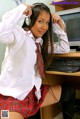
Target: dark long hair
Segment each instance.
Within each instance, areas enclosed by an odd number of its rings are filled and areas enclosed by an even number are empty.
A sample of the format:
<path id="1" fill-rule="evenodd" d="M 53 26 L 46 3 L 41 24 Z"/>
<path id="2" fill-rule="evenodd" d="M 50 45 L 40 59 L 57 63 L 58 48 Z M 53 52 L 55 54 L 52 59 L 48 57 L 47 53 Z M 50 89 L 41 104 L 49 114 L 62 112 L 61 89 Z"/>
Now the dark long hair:
<path id="1" fill-rule="evenodd" d="M 46 33 L 42 36 L 43 42 L 43 44 L 41 48 L 43 58 L 45 66 L 45 70 L 48 63 L 48 50 L 49 44 L 51 46 L 50 51 L 51 49 L 51 54 L 53 54 L 53 41 L 54 43 L 53 36 L 52 21 L 51 13 L 50 10 L 45 4 L 41 3 L 35 3 L 34 5 L 33 3 L 32 12 L 32 16 L 31 14 L 30 19 L 31 21 L 29 25 L 27 25 L 25 19 L 22 27 L 25 29 L 26 28 L 31 29 L 31 28 L 35 23 L 38 17 L 42 11 L 45 11 L 50 14 L 50 18 L 49 27 Z"/>

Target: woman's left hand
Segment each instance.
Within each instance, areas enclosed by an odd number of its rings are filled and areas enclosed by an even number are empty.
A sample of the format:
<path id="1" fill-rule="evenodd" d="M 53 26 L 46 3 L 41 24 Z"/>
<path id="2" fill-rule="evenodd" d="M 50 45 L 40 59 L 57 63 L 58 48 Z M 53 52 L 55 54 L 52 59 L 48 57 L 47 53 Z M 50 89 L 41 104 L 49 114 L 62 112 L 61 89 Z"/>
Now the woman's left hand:
<path id="1" fill-rule="evenodd" d="M 65 30 L 65 26 L 61 18 L 58 14 L 52 14 L 52 19 L 53 23 L 57 23 L 63 30 Z"/>

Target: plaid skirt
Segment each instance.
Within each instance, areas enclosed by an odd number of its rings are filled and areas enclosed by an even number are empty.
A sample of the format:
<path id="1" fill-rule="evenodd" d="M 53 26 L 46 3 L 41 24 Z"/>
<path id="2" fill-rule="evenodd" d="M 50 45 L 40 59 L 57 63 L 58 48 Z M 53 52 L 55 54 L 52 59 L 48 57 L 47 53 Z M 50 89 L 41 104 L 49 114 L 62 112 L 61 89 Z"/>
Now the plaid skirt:
<path id="1" fill-rule="evenodd" d="M 0 119 L 1 117 L 1 110 L 9 110 L 9 112 L 18 112 L 19 113 L 25 118 L 29 117 L 35 114 L 36 114 L 36 113 L 39 109 L 42 103 L 43 102 L 46 95 L 49 89 L 49 86 L 47 85 L 42 85 L 41 88 L 41 99 L 38 101 L 35 95 L 35 89 L 36 91 L 35 87 L 33 88 L 24 100 L 19 100 L 14 98 L 10 96 L 4 96 L 0 94 Z"/>

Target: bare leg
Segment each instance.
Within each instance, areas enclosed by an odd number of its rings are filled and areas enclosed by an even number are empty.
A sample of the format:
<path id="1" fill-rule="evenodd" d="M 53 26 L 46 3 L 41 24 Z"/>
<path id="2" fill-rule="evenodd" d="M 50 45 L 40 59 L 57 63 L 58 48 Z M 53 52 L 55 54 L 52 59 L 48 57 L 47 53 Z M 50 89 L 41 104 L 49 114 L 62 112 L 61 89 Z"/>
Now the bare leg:
<path id="1" fill-rule="evenodd" d="M 61 86 L 59 85 L 55 86 L 50 86 L 50 88 L 45 98 L 43 103 L 42 103 L 41 107 L 47 106 L 58 102 L 60 100 L 61 92 Z"/>
<path id="2" fill-rule="evenodd" d="M 6 119 L 19 119 L 24 119 L 24 118 L 20 113 L 16 112 L 9 112 L 9 118 L 6 118 Z M 4 117 L 0 119 L 5 119 Z"/>

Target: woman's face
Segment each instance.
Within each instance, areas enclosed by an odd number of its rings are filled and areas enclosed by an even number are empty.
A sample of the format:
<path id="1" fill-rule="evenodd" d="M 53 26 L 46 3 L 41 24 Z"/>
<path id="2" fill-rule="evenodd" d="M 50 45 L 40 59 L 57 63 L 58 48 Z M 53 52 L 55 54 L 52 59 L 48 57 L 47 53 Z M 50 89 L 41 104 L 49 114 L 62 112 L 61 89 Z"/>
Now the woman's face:
<path id="1" fill-rule="evenodd" d="M 31 31 L 33 34 L 35 38 L 42 37 L 47 30 L 48 30 L 50 19 L 50 14 L 48 12 L 44 11 L 42 11 L 38 17 L 35 23 L 31 29 Z"/>

